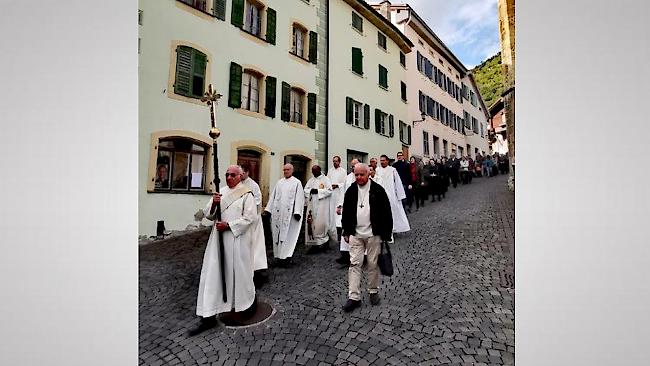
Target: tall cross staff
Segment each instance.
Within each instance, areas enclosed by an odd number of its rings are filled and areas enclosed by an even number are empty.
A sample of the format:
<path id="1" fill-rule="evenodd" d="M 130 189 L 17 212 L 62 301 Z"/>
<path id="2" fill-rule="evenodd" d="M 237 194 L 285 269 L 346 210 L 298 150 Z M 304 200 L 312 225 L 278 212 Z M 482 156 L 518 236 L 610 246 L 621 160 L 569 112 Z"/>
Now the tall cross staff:
<path id="1" fill-rule="evenodd" d="M 210 107 L 211 123 L 211 127 L 209 135 L 213 140 L 213 159 L 214 179 L 215 191 L 219 193 L 219 185 L 220 183 L 218 165 L 217 143 L 217 139 L 220 135 L 220 132 L 216 125 L 214 109 L 222 95 L 217 93 L 213 89 L 212 84 L 209 84 L 208 90 L 200 100 Z M 223 239 L 223 233 L 218 230 L 219 246 L 220 268 L 222 294 L 223 302 L 227 302 L 227 292 L 225 275 L 224 258 L 225 257 Z M 217 221 L 221 221 L 221 207 L 220 202 L 216 203 L 213 202 L 211 209 L 211 213 L 214 214 L 216 208 L 216 217 Z"/>

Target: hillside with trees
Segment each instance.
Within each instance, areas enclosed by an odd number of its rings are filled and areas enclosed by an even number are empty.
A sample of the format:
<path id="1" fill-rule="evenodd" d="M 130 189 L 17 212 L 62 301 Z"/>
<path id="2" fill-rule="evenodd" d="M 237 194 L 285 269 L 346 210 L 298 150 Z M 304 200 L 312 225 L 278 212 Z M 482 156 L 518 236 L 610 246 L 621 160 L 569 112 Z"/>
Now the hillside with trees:
<path id="1" fill-rule="evenodd" d="M 500 96 L 504 89 L 503 82 L 503 77 L 501 67 L 501 56 L 499 52 L 471 70 L 478 85 L 480 93 L 484 100 L 486 107 L 490 107 Z"/>

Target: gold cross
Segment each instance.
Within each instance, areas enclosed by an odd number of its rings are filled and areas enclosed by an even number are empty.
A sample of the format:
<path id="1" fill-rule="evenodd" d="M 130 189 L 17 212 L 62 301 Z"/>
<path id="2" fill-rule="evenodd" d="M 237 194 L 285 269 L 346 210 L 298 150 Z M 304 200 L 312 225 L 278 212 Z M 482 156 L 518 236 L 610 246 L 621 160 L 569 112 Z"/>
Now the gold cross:
<path id="1" fill-rule="evenodd" d="M 212 84 L 209 84 L 208 90 L 201 99 L 201 101 L 206 103 L 210 107 L 211 119 L 211 129 L 209 134 L 214 140 L 220 135 L 220 131 L 216 128 L 216 124 L 214 110 L 215 105 L 218 104 L 218 100 L 223 96 L 221 94 L 217 93 L 213 90 Z"/>

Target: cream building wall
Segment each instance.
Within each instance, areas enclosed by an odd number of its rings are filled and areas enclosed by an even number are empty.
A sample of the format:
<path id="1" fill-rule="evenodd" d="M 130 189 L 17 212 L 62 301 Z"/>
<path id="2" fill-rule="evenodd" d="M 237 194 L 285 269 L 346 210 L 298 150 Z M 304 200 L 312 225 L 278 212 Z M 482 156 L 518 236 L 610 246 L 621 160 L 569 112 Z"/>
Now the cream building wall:
<path id="1" fill-rule="evenodd" d="M 358 1 L 330 0 L 329 46 L 330 50 L 329 93 L 329 135 L 328 164 L 336 154 L 346 161 L 348 149 L 368 154 L 365 163 L 372 157 L 378 157 L 383 153 L 394 159 L 396 153 L 402 150 L 403 145 L 399 137 L 399 121 L 409 124 L 408 107 L 418 100 L 409 98 L 407 104 L 401 100 L 400 81 L 406 81 L 406 70 L 400 63 L 400 47 L 386 32 L 387 44 L 387 51 L 378 46 L 378 27 L 351 6 Z M 371 105 L 370 128 L 356 127 L 346 123 L 346 96 L 358 101 Z M 394 116 L 394 137 L 386 137 L 375 132 L 375 107 Z M 363 77 L 352 72 L 352 47 L 362 48 L 363 57 Z M 388 69 L 388 91 L 379 86 L 379 63 Z M 363 34 L 352 27 L 352 11 L 363 16 Z"/>
<path id="2" fill-rule="evenodd" d="M 228 165 L 237 163 L 237 150 L 244 148 L 261 152 L 260 185 L 266 200 L 269 192 L 282 174 L 281 168 L 286 154 L 297 154 L 313 160 L 317 146 L 314 129 L 280 120 L 281 83 L 285 81 L 309 93 L 318 93 L 316 84 L 317 66 L 289 54 L 292 45 L 291 30 L 293 22 L 298 22 L 308 30 L 317 31 L 319 1 L 254 0 L 258 3 L 277 12 L 275 46 L 248 34 L 231 24 L 232 1 L 226 1 L 225 22 L 174 0 L 139 0 L 142 22 L 139 28 L 139 188 L 139 234 L 144 235 L 155 235 L 157 220 L 165 220 L 166 230 L 182 230 L 194 222 L 194 214 L 206 204 L 214 188 L 212 184 L 212 140 L 207 136 L 211 125 L 209 108 L 198 100 L 176 95 L 173 87 L 175 75 L 176 45 L 187 45 L 199 50 L 207 55 L 205 86 L 212 84 L 215 90 L 223 96 L 215 110 L 217 127 L 222 131 L 218 141 L 219 173 L 223 176 Z M 152 191 L 159 136 L 185 136 L 210 146 L 209 152 L 204 163 L 206 190 L 199 193 L 160 193 Z M 260 114 L 228 107 L 230 62 L 236 62 L 244 68 L 277 78 L 275 119 L 264 115 L 264 86 L 260 86 Z M 261 35 L 265 34 L 265 20 L 263 20 Z M 226 181 L 221 177 L 222 186 Z"/>

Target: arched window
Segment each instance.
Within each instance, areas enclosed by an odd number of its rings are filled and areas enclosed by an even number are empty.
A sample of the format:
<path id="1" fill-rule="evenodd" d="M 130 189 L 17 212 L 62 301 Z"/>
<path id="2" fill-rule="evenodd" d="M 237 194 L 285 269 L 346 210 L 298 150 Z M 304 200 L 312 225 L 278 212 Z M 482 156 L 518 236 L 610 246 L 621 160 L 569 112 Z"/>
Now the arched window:
<path id="1" fill-rule="evenodd" d="M 177 191 L 181 192 L 200 191 L 205 191 L 206 173 L 205 164 L 208 147 L 204 144 L 188 138 L 178 137 L 166 137 L 159 140 L 158 149 L 158 154 L 156 162 L 156 175 L 154 187 L 155 191 Z"/>

